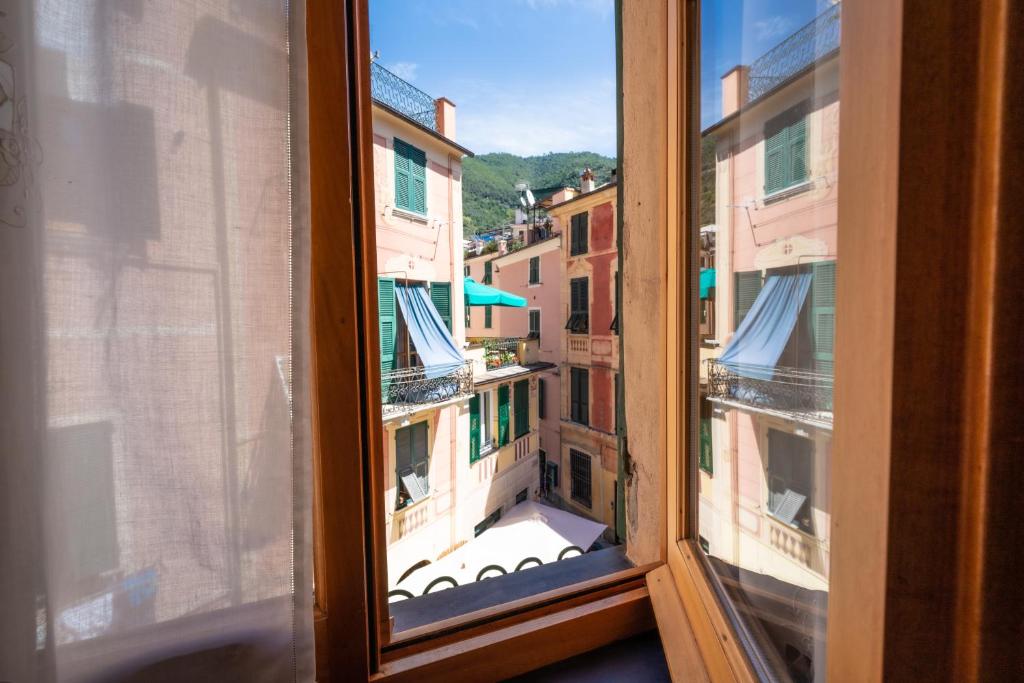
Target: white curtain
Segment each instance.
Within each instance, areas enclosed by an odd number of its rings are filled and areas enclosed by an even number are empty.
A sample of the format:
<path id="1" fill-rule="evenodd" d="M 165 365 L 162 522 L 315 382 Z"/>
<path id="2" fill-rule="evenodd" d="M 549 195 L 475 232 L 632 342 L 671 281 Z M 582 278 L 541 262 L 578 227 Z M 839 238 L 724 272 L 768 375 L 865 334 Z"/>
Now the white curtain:
<path id="1" fill-rule="evenodd" d="M 0 681 L 215 681 L 304 680 L 312 679 L 310 454 L 307 359 L 308 262 L 303 3 L 290 0 L 0 0 Z"/>

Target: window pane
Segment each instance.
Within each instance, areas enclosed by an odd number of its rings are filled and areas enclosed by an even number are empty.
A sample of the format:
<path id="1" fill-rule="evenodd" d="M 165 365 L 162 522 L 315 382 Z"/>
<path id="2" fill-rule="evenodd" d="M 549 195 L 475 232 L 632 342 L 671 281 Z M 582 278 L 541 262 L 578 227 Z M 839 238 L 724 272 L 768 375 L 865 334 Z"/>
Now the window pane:
<path id="1" fill-rule="evenodd" d="M 693 274 L 694 361 L 699 363 L 690 463 L 697 523 L 695 533 L 755 666 L 765 678 L 801 681 L 823 680 L 829 579 L 829 496 L 838 180 L 839 47 L 840 3 L 819 0 L 773 3 L 709 0 L 702 3 L 699 87 L 701 130 L 692 132 L 699 170 L 693 247 L 700 272 Z"/>

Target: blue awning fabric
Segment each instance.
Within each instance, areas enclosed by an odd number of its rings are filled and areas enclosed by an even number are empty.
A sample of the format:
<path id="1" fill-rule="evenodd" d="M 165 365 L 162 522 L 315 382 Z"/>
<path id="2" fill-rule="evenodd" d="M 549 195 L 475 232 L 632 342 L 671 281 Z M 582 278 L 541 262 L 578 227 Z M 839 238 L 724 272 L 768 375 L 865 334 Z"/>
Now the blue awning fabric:
<path id="1" fill-rule="evenodd" d="M 812 277 L 810 273 L 775 275 L 769 277 L 731 340 L 719 358 L 719 362 L 742 376 L 758 379 L 771 379 L 776 365 L 783 352 L 796 324 L 800 310 L 808 293 Z"/>
<path id="2" fill-rule="evenodd" d="M 465 306 L 480 306 L 491 305 L 511 307 L 526 307 L 528 301 L 524 298 L 486 285 L 478 283 L 471 278 L 465 277 L 464 282 Z"/>
<path id="3" fill-rule="evenodd" d="M 713 268 L 705 268 L 700 271 L 699 288 L 700 299 L 706 299 L 709 297 L 710 289 L 716 287 L 716 270 Z"/>
<path id="4" fill-rule="evenodd" d="M 432 303 L 426 288 L 418 285 L 407 285 L 396 283 L 395 291 L 411 340 L 423 365 L 426 378 L 431 379 L 446 375 L 463 365 L 464 358 L 440 315 Z"/>

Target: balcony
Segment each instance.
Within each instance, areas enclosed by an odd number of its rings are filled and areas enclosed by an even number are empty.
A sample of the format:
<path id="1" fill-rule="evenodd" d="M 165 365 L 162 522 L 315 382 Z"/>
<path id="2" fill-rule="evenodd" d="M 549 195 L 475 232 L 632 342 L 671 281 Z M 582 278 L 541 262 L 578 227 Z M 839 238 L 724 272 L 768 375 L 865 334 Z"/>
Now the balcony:
<path id="1" fill-rule="evenodd" d="M 748 368 L 763 373 L 766 369 L 771 373 L 769 379 L 749 377 L 736 371 L 736 364 L 725 365 L 714 359 L 707 360 L 708 398 L 716 402 L 799 420 L 812 425 L 832 429 L 833 375 L 799 369 L 782 367 L 766 368 L 759 366 Z"/>
<path id="2" fill-rule="evenodd" d="M 748 77 L 748 101 L 752 102 L 775 88 L 800 72 L 839 49 L 840 35 L 840 3 L 833 5 L 751 64 Z"/>
<path id="3" fill-rule="evenodd" d="M 371 97 L 377 102 L 398 112 L 425 127 L 437 132 L 435 101 L 432 97 L 399 77 L 374 61 L 371 65 Z"/>
<path id="4" fill-rule="evenodd" d="M 406 368 L 393 371 L 382 375 L 382 412 L 385 419 L 399 415 L 409 413 L 428 405 L 445 403 L 471 396 L 473 392 L 473 375 L 471 362 L 467 362 L 455 370 L 441 377 L 427 378 L 422 367 Z"/>

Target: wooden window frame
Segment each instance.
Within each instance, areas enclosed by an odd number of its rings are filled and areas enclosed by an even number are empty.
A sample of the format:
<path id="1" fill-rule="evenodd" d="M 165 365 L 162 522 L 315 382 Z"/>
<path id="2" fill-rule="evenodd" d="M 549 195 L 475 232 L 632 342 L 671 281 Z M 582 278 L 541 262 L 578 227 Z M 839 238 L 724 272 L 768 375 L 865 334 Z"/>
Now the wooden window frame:
<path id="1" fill-rule="evenodd" d="M 1024 164 L 1024 112 L 1013 106 L 1024 89 L 1024 47 L 1013 24 L 1009 0 L 894 0 L 888 3 L 844 0 L 840 175 L 844 178 L 839 223 L 858 226 L 839 235 L 843 264 L 837 272 L 836 423 L 833 451 L 832 523 L 834 528 L 827 666 L 833 680 L 974 680 L 1019 664 L 1018 643 L 1009 637 L 1022 610 L 1014 515 L 1021 474 L 1011 449 L 1021 441 L 1019 389 L 1024 363 L 1014 344 L 1024 317 L 1012 296 L 1024 254 L 1017 201 L 1024 181 L 1012 171 Z M 690 67 L 698 16 L 695 0 L 616 4 L 617 30 L 622 45 L 643 44 L 643 50 L 621 51 L 620 128 L 631 132 L 620 145 L 620 218 L 624 225 L 654 220 L 656 235 L 617 230 L 633 257 L 624 263 L 623 314 L 636 329 L 651 329 L 659 363 L 642 364 L 634 353 L 639 341 L 624 337 L 624 445 L 634 459 L 654 450 L 646 486 L 663 487 L 648 521 L 661 539 L 653 563 L 390 638 L 386 600 L 384 525 L 378 504 L 383 494 L 372 155 L 369 89 L 367 0 L 308 0 L 307 12 L 312 298 L 312 384 L 313 408 L 315 631 L 319 680 L 458 681 L 513 676 L 651 628 L 653 605 L 671 674 L 679 680 L 754 681 L 754 672 L 699 556 L 690 489 L 696 419 L 684 388 L 696 385 L 688 345 L 695 319 L 686 303 L 695 289 L 696 259 L 687 247 L 692 199 L 678 189 L 693 187 L 686 136 L 696 111 Z M 867 348 L 840 343 L 853 335 L 892 342 Z M 657 263 L 637 243 L 641 238 L 656 242 Z M 862 506 L 863 490 L 878 491 L 877 506 Z M 935 340 L 924 352 L 911 343 L 915 337 Z M 661 306 L 649 306 L 654 290 L 665 296 Z M 873 458 L 843 458 L 868 449 Z"/>

